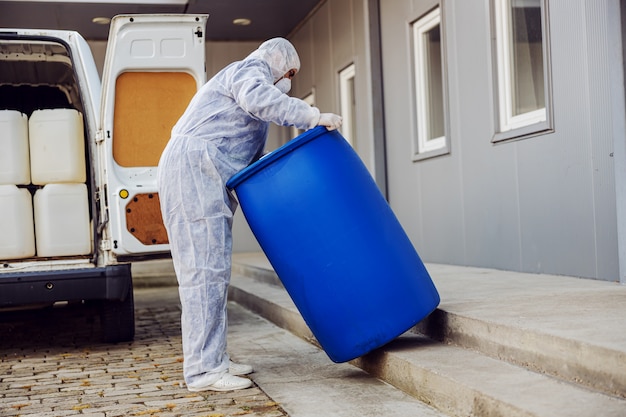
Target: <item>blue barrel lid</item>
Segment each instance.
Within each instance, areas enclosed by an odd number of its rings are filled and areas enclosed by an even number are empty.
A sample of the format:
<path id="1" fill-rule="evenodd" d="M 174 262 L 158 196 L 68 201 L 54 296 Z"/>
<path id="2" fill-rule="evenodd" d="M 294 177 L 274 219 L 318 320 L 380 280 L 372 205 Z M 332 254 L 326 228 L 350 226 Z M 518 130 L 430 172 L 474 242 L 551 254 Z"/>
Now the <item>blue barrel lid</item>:
<path id="1" fill-rule="evenodd" d="M 270 164 L 280 158 L 321 135 L 328 132 L 327 128 L 323 126 L 318 126 L 305 132 L 273 151 L 263 157 L 237 173 L 228 180 L 226 185 L 228 189 L 233 189 L 253 175 L 262 170 Z"/>

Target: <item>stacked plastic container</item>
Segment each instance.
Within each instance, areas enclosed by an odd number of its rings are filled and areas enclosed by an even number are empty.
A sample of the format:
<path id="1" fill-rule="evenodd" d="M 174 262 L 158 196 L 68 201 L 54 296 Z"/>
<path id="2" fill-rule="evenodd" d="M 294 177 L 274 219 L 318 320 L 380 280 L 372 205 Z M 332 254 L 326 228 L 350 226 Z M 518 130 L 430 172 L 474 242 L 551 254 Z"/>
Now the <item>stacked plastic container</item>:
<path id="1" fill-rule="evenodd" d="M 91 253 L 91 241 L 88 198 L 86 183 L 86 167 L 82 115 L 74 109 L 48 109 L 34 111 L 28 120 L 19 112 L 7 110 L 1 112 L 0 123 L 7 126 L 2 126 L 0 144 L 0 226 L 9 232 L 0 234 L 0 259 L 15 259 L 35 256 L 44 257 L 83 255 Z M 35 190 L 33 199 L 26 185 Z"/>
<path id="2" fill-rule="evenodd" d="M 11 259 L 32 257 L 35 253 L 35 246 L 32 199 L 29 190 L 25 188 L 18 188 L 18 185 L 28 185 L 30 181 L 29 147 L 28 140 L 28 120 L 26 115 L 14 110 L 1 110 L 0 116 L 0 259 Z"/>
<path id="3" fill-rule="evenodd" d="M 86 173 L 84 135 L 82 116 L 78 111 L 71 109 L 48 109 L 34 111 L 29 120 L 31 180 L 33 184 L 43 186 L 35 192 L 33 204 L 34 208 L 36 247 L 38 256 L 63 256 L 88 254 L 91 250 L 88 199 L 86 183 Z"/>

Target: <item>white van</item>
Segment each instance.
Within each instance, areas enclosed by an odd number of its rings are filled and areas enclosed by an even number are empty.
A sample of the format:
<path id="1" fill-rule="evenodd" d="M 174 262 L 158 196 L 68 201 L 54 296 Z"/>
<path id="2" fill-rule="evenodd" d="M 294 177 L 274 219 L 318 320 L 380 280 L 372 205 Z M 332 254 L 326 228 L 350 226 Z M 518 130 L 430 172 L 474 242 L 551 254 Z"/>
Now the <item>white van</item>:
<path id="1" fill-rule="evenodd" d="M 134 305 L 130 262 L 170 255 L 167 234 L 162 223 L 156 184 L 156 167 L 173 125 L 183 112 L 191 97 L 205 81 L 205 28 L 208 15 L 123 15 L 112 19 L 101 84 L 89 46 L 78 33 L 71 31 L 0 29 L 0 310 L 53 304 L 59 302 L 97 302 L 100 306 L 103 339 L 108 342 L 133 340 L 134 335 Z"/>

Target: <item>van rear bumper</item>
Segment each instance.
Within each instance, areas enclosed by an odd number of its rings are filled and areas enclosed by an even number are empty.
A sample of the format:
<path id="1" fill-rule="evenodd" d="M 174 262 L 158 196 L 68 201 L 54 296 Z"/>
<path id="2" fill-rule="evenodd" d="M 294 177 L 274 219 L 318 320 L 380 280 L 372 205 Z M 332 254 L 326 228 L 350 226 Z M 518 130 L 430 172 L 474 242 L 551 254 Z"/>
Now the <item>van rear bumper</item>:
<path id="1" fill-rule="evenodd" d="M 123 264 L 96 268 L 29 272 L 7 273 L 0 274 L 0 308 L 33 304 L 52 303 L 60 301 L 102 300 L 112 300 L 123 301 L 129 293 L 129 288 L 132 288 L 131 268 L 130 264 Z"/>

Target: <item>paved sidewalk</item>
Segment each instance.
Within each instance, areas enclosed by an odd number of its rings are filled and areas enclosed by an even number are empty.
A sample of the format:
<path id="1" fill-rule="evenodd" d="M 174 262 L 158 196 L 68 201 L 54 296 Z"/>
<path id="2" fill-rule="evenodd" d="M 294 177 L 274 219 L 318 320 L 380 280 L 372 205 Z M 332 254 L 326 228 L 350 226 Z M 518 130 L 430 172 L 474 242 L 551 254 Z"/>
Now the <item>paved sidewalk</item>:
<path id="1" fill-rule="evenodd" d="M 71 306 L 31 312 L 0 313 L 0 417 L 23 416 L 53 417 L 70 416 L 114 417 L 121 416 L 142 416 L 167 417 L 171 416 L 200 417 L 253 416 L 272 417 L 288 416 L 281 407 L 256 386 L 246 390 L 223 393 L 190 393 L 184 386 L 182 375 L 182 355 L 179 316 L 177 287 L 135 289 L 136 335 L 134 343 L 103 344 L 99 341 L 98 318 L 91 315 L 86 306 Z"/>

